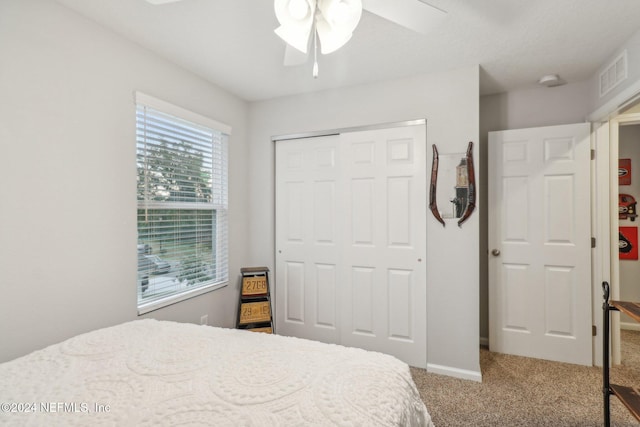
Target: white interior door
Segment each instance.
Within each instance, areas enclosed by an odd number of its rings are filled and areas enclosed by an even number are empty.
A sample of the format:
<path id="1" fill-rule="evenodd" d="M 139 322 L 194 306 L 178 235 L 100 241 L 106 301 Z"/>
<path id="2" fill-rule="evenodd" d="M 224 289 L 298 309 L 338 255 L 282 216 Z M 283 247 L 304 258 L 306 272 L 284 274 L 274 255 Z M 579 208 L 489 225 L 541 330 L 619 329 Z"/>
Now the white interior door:
<path id="1" fill-rule="evenodd" d="M 276 144 L 276 322 L 278 333 L 359 347 L 391 354 L 414 366 L 426 367 L 426 151 L 426 132 L 424 124 L 386 129 L 344 133 L 334 136 L 281 141 Z"/>
<path id="2" fill-rule="evenodd" d="M 489 133 L 489 280 L 490 347 L 492 351 L 586 365 L 592 365 L 590 250 L 590 124 L 579 124 L 494 132 Z"/>

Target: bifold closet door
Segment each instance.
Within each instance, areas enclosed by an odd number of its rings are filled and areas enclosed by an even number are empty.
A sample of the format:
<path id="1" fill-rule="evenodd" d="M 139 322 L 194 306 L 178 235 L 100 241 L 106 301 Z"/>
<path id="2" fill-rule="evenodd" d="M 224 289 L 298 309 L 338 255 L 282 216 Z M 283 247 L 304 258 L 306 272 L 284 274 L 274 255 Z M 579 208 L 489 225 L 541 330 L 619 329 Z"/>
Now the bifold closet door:
<path id="1" fill-rule="evenodd" d="M 414 366 L 426 367 L 426 148 L 426 133 L 424 124 L 345 133 L 334 136 L 276 142 L 276 267 L 277 333 L 359 347 L 391 354 Z"/>

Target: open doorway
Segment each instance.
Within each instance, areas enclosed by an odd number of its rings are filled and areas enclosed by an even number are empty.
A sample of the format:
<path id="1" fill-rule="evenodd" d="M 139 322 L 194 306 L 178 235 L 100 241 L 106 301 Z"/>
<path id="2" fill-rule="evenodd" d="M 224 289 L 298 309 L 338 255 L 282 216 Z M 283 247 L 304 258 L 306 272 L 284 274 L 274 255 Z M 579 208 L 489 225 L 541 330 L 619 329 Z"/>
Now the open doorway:
<path id="1" fill-rule="evenodd" d="M 633 271 L 637 267 L 640 274 L 638 231 L 640 220 L 636 211 L 637 202 L 640 198 L 640 106 L 635 99 L 633 105 L 613 113 L 609 116 L 607 121 L 600 122 L 595 131 L 596 137 L 596 194 L 597 206 L 594 206 L 597 241 L 603 245 L 598 244 L 595 250 L 594 291 L 594 322 L 600 329 L 599 316 L 595 313 L 601 313 L 602 291 L 600 285 L 604 279 L 611 283 L 611 300 L 640 301 L 640 292 L 634 293 L 633 288 L 638 276 Z M 614 312 L 611 318 L 611 363 L 620 364 L 622 359 L 621 346 L 623 338 L 628 340 L 636 336 L 625 333 L 627 327 L 636 328 L 631 320 Z M 594 344 L 595 348 L 595 364 L 599 366 L 602 362 L 600 340 L 596 340 Z"/>
<path id="2" fill-rule="evenodd" d="M 592 163 L 592 235 L 596 238 L 592 242 L 593 317 L 594 331 L 594 364 L 602 367 L 603 357 L 602 324 L 603 281 L 610 282 L 610 299 L 621 300 L 620 288 L 621 278 L 620 263 L 636 261 L 620 261 L 620 227 L 640 227 L 640 216 L 631 220 L 635 213 L 621 219 L 619 208 L 620 194 L 630 194 L 637 202 L 640 197 L 640 156 L 635 165 L 635 169 L 638 192 L 629 184 L 619 186 L 619 159 L 633 157 L 624 145 L 620 155 L 619 136 L 622 128 L 623 139 L 634 138 L 635 125 L 640 127 L 640 92 L 633 88 L 588 117 L 592 124 L 592 153 L 595 157 Z M 621 326 L 619 313 L 615 312 L 611 317 L 610 345 L 611 353 L 611 364 L 621 364 Z M 629 197 L 622 201 L 628 208 L 633 202 Z M 635 141 L 640 151 L 640 136 Z M 634 167 L 632 163 L 631 168 L 631 176 L 633 181 Z M 637 298 L 625 293 L 625 298 Z M 623 274 L 628 278 L 626 270 Z"/>
<path id="3" fill-rule="evenodd" d="M 636 121 L 636 112 L 628 111 L 619 118 L 623 120 L 618 123 L 618 154 L 619 162 L 618 173 L 619 177 L 618 192 L 619 255 L 617 260 L 611 260 L 618 263 L 619 279 L 619 299 L 625 301 L 640 301 L 640 267 L 638 233 L 640 221 L 637 210 L 637 204 L 640 199 L 640 121 Z M 624 314 L 620 314 L 620 363 L 625 364 L 633 363 L 640 346 L 640 325 Z"/>

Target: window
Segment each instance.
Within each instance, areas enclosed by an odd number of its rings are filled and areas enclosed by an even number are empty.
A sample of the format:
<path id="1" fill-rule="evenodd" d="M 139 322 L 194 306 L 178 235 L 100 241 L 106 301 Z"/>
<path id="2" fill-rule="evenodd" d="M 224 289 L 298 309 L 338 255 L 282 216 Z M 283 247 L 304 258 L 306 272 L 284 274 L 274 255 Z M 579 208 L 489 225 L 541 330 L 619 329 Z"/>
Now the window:
<path id="1" fill-rule="evenodd" d="M 137 226 L 138 236 L 137 252 L 138 266 L 137 282 L 138 310 L 140 314 L 225 286 L 228 280 L 227 198 L 228 138 L 230 127 L 140 93 L 136 93 Z"/>

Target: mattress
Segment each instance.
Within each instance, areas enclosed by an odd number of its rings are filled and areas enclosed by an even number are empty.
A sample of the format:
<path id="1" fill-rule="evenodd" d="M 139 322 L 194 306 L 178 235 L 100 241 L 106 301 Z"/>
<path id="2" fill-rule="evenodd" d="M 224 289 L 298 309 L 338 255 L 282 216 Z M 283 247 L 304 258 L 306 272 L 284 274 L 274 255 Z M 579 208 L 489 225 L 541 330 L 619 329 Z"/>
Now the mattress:
<path id="1" fill-rule="evenodd" d="M 242 426 L 433 426 L 430 417 L 419 395 L 406 364 L 389 355 L 301 339 L 223 328 L 144 319 L 86 333 L 6 363 L 0 364 L 0 425 L 53 426 L 173 426 L 177 425 Z"/>

